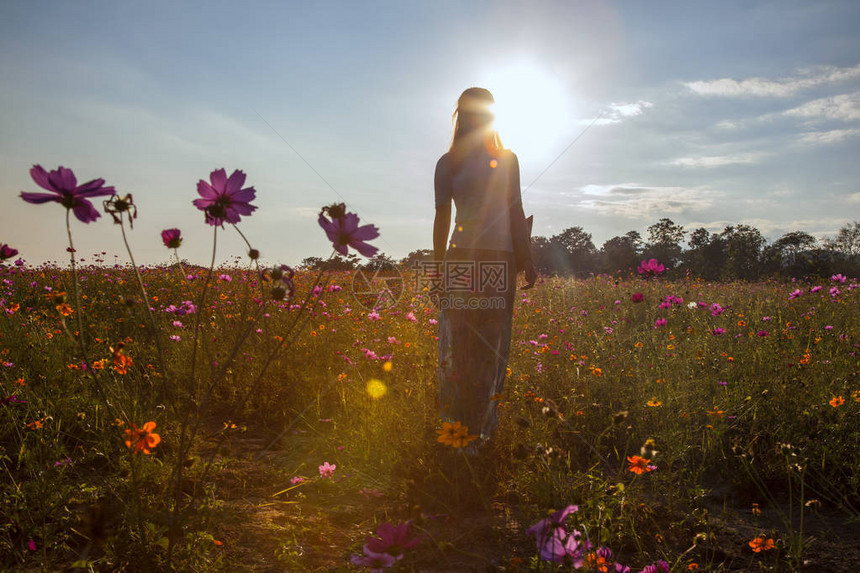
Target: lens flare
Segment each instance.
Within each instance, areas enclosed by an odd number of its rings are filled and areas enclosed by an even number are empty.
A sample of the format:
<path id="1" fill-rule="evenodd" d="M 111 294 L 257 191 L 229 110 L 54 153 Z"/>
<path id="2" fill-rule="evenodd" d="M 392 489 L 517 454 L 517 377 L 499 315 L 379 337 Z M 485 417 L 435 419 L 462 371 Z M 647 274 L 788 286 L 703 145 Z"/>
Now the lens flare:
<path id="1" fill-rule="evenodd" d="M 370 397 L 374 399 L 378 399 L 384 396 L 387 392 L 387 386 L 381 381 L 377 379 L 372 379 L 367 382 L 366 387 L 366 391 Z"/>

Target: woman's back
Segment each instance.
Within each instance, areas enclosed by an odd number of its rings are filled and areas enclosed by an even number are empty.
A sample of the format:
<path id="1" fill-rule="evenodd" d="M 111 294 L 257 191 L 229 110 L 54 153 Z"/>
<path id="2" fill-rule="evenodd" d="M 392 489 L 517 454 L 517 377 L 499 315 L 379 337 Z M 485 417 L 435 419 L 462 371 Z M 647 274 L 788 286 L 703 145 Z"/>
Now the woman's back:
<path id="1" fill-rule="evenodd" d="M 509 216 L 511 175 L 516 159 L 515 155 L 509 151 L 492 155 L 485 147 L 481 146 L 457 162 L 451 151 L 441 157 L 436 168 L 436 206 L 449 205 L 452 199 L 456 207 L 455 225 L 450 240 L 450 246 L 455 248 L 488 249 L 506 251 L 513 251 Z"/>

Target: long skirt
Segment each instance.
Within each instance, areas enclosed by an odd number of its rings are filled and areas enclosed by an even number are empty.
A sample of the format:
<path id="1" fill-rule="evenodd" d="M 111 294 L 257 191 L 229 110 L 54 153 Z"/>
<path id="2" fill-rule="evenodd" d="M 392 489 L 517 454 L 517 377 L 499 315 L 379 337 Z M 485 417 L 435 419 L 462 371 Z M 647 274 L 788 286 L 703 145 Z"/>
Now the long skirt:
<path id="1" fill-rule="evenodd" d="M 516 271 L 513 253 L 505 251 L 452 248 L 447 251 L 442 272 L 444 294 L 439 298 L 439 391 L 442 420 L 450 422 L 458 421 L 469 428 L 469 433 L 488 440 L 497 424 L 497 405 L 506 375 L 510 347 L 514 297 L 516 289 Z"/>

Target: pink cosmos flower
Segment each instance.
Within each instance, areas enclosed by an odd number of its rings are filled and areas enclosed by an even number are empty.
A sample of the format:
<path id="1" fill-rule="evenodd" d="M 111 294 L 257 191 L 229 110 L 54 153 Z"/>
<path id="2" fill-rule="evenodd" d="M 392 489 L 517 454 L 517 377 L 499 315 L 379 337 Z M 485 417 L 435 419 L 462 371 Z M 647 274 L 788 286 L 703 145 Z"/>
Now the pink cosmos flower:
<path id="1" fill-rule="evenodd" d="M 847 281 L 847 277 L 846 277 L 840 273 L 831 276 L 831 280 L 835 282 L 844 283 Z"/>
<path id="2" fill-rule="evenodd" d="M 360 556 L 354 554 L 351 558 L 351 562 L 355 565 L 361 567 L 370 567 L 370 573 L 382 573 L 384 569 L 393 566 L 397 560 L 394 557 L 385 553 L 376 553 L 370 552 L 365 549 L 365 554 Z"/>
<path id="3" fill-rule="evenodd" d="M 796 289 L 796 290 L 790 293 L 789 296 L 789 300 L 792 300 L 801 296 L 805 293 L 802 289 Z"/>
<path id="4" fill-rule="evenodd" d="M 321 477 L 331 478 L 336 468 L 336 464 L 329 464 L 329 462 L 324 462 L 324 464 L 319 466 L 319 472 Z"/>
<path id="5" fill-rule="evenodd" d="M 631 297 L 631 301 L 634 303 L 639 303 L 644 301 L 644 295 L 640 292 L 635 292 Z"/>
<path id="6" fill-rule="evenodd" d="M 715 327 L 711 332 L 713 336 L 719 336 L 725 334 L 726 330 L 723 328 L 719 327 Z"/>
<path id="7" fill-rule="evenodd" d="M 249 216 L 257 207 L 249 204 L 255 197 L 256 190 L 252 187 L 242 188 L 246 178 L 245 173 L 240 170 L 234 170 L 228 180 L 225 169 L 221 168 L 213 171 L 210 175 L 211 184 L 201 179 L 198 183 L 197 190 L 201 198 L 196 199 L 192 202 L 197 208 L 205 212 L 205 220 L 207 224 L 223 226 L 224 222 L 235 224 L 239 222 L 242 215 Z"/>
<path id="8" fill-rule="evenodd" d="M 0 262 L 13 257 L 18 254 L 18 250 L 10 247 L 6 244 L 0 243 Z"/>
<path id="9" fill-rule="evenodd" d="M 659 263 L 660 262 L 653 258 L 649 260 L 642 260 L 637 270 L 640 274 L 648 276 L 656 276 L 664 272 L 665 268 L 663 264 Z"/>
<path id="10" fill-rule="evenodd" d="M 396 525 L 386 522 L 381 523 L 378 528 L 376 533 L 377 537 L 367 537 L 364 547 L 365 553 L 387 554 L 391 556 L 396 560 L 402 559 L 405 550 L 412 549 L 420 543 L 420 538 L 415 538 L 411 537 L 409 532 L 410 522 L 406 521 Z"/>
<path id="11" fill-rule="evenodd" d="M 84 223 L 91 223 L 100 217 L 100 213 L 96 210 L 88 198 L 99 196 L 112 196 L 115 192 L 114 187 L 104 187 L 104 179 L 95 179 L 79 186 L 73 171 L 62 166 L 49 173 L 39 165 L 35 165 L 30 171 L 31 176 L 37 185 L 51 193 L 21 192 L 20 197 L 28 203 L 37 204 L 56 202 L 73 211 L 76 217 Z"/>
<path id="12" fill-rule="evenodd" d="M 180 230 L 176 228 L 166 229 L 161 232 L 162 241 L 167 248 L 177 249 L 181 245 L 182 239 Z"/>
<path id="13" fill-rule="evenodd" d="M 346 213 L 346 206 L 342 203 L 329 206 L 323 208 L 319 215 L 318 222 L 325 232 L 328 238 L 333 244 L 334 249 L 343 256 L 347 255 L 349 245 L 365 257 L 371 257 L 377 253 L 378 248 L 365 242 L 379 236 L 379 229 L 373 225 L 367 225 L 359 226 L 359 217 L 353 213 Z"/>
<path id="14" fill-rule="evenodd" d="M 659 328 L 666 325 L 668 321 L 664 318 L 658 318 L 654 323 L 654 329 Z"/>

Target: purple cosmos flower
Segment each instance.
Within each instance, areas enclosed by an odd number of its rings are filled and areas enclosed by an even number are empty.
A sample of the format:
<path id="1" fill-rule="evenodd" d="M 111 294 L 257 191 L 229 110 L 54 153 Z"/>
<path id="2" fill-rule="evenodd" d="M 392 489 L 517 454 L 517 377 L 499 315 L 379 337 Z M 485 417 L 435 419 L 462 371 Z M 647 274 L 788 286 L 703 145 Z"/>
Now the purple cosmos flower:
<path id="1" fill-rule="evenodd" d="M 359 226 L 359 217 L 353 213 L 346 213 L 346 206 L 342 203 L 329 206 L 323 208 L 319 215 L 318 222 L 325 232 L 328 238 L 333 244 L 334 249 L 343 256 L 347 255 L 349 245 L 365 257 L 371 257 L 377 253 L 378 248 L 365 242 L 379 236 L 379 229 L 373 225 L 367 225 Z"/>
<path id="2" fill-rule="evenodd" d="M 656 276 L 664 272 L 665 268 L 658 260 L 653 258 L 649 260 L 642 260 L 637 269 L 640 274 L 648 276 Z"/>
<path id="3" fill-rule="evenodd" d="M 100 217 L 100 213 L 96 210 L 88 198 L 99 196 L 112 196 L 115 192 L 114 187 L 104 187 L 104 179 L 95 179 L 79 186 L 73 171 L 62 166 L 49 173 L 39 165 L 35 165 L 30 171 L 31 176 L 37 185 L 51 193 L 21 192 L 20 197 L 28 203 L 37 204 L 56 202 L 73 211 L 76 217 L 84 223 L 91 223 Z"/>
<path id="4" fill-rule="evenodd" d="M 355 565 L 361 567 L 369 567 L 371 572 L 372 573 L 382 573 L 384 569 L 393 566 L 397 560 L 394 557 L 385 553 L 376 553 L 370 552 L 365 549 L 365 554 L 360 556 L 354 554 L 351 558 L 351 562 Z"/>
<path id="5" fill-rule="evenodd" d="M 381 523 L 376 531 L 377 537 L 367 537 L 364 547 L 365 554 L 386 554 L 391 556 L 396 560 L 402 559 L 405 550 L 411 549 L 417 546 L 420 542 L 420 538 L 412 538 L 409 533 L 410 521 L 400 523 L 396 526 L 390 523 L 386 522 Z"/>
<path id="6" fill-rule="evenodd" d="M 0 243 L 0 262 L 13 257 L 18 254 L 18 250 L 10 247 L 6 244 Z"/>
<path id="7" fill-rule="evenodd" d="M 239 222 L 242 214 L 248 216 L 258 207 L 249 204 L 255 197 L 256 190 L 252 187 L 242 188 L 246 177 L 245 173 L 240 170 L 236 170 L 227 178 L 225 169 L 221 168 L 213 171 L 210 175 L 211 184 L 201 179 L 198 183 L 197 190 L 201 197 L 192 202 L 199 209 L 205 212 L 205 220 L 207 224 L 223 226 L 224 222 L 235 224 Z"/>
<path id="8" fill-rule="evenodd" d="M 567 516 L 579 510 L 577 505 L 570 505 L 565 508 L 555 512 L 550 516 L 541 520 L 527 530 L 527 534 L 534 536 L 541 559 L 554 562 L 562 562 L 569 556 L 575 559 L 580 559 L 582 551 L 579 545 L 580 532 L 574 531 L 569 535 L 564 526 L 564 522 Z"/>
<path id="9" fill-rule="evenodd" d="M 719 336 L 725 334 L 726 330 L 720 327 L 716 327 L 712 329 L 711 333 L 715 336 Z"/>
<path id="10" fill-rule="evenodd" d="M 166 229 L 161 232 L 161 236 L 164 244 L 167 248 L 176 249 L 180 246 L 182 242 L 181 231 L 175 227 L 171 229 Z"/>

